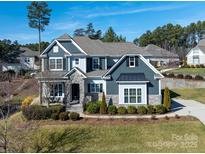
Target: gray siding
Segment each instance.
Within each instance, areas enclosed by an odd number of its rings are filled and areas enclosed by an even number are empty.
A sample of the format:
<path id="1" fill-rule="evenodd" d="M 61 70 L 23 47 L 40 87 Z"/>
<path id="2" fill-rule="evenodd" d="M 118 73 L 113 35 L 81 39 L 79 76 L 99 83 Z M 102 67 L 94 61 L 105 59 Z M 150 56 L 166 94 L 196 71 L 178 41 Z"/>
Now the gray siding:
<path id="1" fill-rule="evenodd" d="M 70 41 L 59 41 L 65 49 L 66 49 L 72 54 L 78 54 L 83 53 Z"/>
<path id="2" fill-rule="evenodd" d="M 154 74 L 155 74 L 141 59 L 138 59 L 138 66 L 134 67 L 128 67 L 126 63 L 126 60 L 129 58 L 125 58 L 111 74 L 112 79 L 111 80 L 107 80 L 106 84 L 107 94 L 110 95 L 118 95 L 118 84 L 116 82 L 117 78 L 119 77 L 121 73 L 143 73 L 145 74 L 145 78 L 150 81 L 148 84 L 147 91 L 148 89 L 148 95 L 158 95 L 159 93 L 159 80 L 155 80 L 154 78 Z"/>

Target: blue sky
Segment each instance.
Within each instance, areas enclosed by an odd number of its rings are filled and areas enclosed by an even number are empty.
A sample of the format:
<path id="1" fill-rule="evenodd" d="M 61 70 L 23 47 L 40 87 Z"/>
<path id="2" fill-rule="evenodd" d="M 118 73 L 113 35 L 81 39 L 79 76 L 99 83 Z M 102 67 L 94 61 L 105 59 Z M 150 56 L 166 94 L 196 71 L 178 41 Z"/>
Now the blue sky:
<path id="1" fill-rule="evenodd" d="M 158 26 L 161 26 L 168 23 L 179 24 L 184 26 L 192 22 L 196 22 L 199 20 L 205 20 L 205 2 L 133 2 L 129 1 L 123 2 L 96 2 L 92 1 L 88 2 L 48 2 L 49 7 L 52 9 L 52 12 L 49 26 L 45 30 L 42 35 L 42 41 L 50 41 L 54 38 L 62 34 L 67 33 L 72 35 L 74 30 L 77 28 L 85 27 L 91 21 L 94 25 L 95 29 L 100 29 L 104 32 L 109 26 L 113 27 L 117 34 L 121 34 L 126 37 L 128 41 L 133 41 L 134 38 L 138 37 L 142 34 L 147 30 L 152 30 Z M 27 13 L 27 6 L 31 2 L 0 2 L 0 20 L 1 22 L 0 39 L 6 39 L 17 40 L 21 43 L 30 43 L 38 41 L 38 35 L 37 30 L 29 28 L 28 24 Z"/>

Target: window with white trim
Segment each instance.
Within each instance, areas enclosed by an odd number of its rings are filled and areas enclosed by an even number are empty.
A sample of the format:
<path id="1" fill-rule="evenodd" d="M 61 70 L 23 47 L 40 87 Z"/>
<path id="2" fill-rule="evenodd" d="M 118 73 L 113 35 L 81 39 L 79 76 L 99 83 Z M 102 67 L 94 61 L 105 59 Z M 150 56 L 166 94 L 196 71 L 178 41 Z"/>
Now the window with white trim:
<path id="1" fill-rule="evenodd" d="M 63 58 L 50 58 L 49 61 L 49 66 L 50 70 L 63 70 Z"/>
<path id="2" fill-rule="evenodd" d="M 135 57 L 134 56 L 130 56 L 129 59 L 129 67 L 135 67 Z"/>
<path id="3" fill-rule="evenodd" d="M 100 63 L 100 62 L 99 58 L 93 58 L 92 62 L 93 70 L 95 70 L 99 69 Z"/>
<path id="4" fill-rule="evenodd" d="M 24 61 L 27 63 L 30 63 L 30 58 L 29 57 L 25 57 Z"/>
<path id="5" fill-rule="evenodd" d="M 50 94 L 51 97 L 61 97 L 63 94 L 63 84 L 61 83 L 55 83 L 57 84 L 53 84 L 51 85 Z"/>
<path id="6" fill-rule="evenodd" d="M 75 64 L 78 65 L 79 63 L 79 58 L 75 58 Z"/>
<path id="7" fill-rule="evenodd" d="M 95 84 L 97 83 L 92 83 L 88 84 L 88 92 L 94 93 L 98 93 L 103 92 L 103 84 L 99 83 Z"/>
<path id="8" fill-rule="evenodd" d="M 53 47 L 53 52 L 55 53 L 59 52 L 59 47 L 57 45 Z"/>
<path id="9" fill-rule="evenodd" d="M 136 88 L 138 89 L 134 88 L 125 88 L 124 91 L 124 103 L 142 103 L 142 92 L 141 88 Z"/>

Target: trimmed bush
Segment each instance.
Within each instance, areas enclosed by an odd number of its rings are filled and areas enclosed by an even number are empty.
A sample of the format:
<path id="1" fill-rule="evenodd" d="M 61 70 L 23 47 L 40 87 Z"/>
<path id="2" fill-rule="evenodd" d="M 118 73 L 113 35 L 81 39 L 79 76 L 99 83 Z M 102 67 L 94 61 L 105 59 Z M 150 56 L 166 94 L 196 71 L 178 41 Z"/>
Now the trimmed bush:
<path id="1" fill-rule="evenodd" d="M 61 112 L 59 115 L 59 119 L 63 121 L 65 121 L 69 119 L 68 113 L 69 114 L 68 112 Z"/>
<path id="2" fill-rule="evenodd" d="M 190 65 L 190 68 L 195 68 L 195 66 L 194 65 Z"/>
<path id="3" fill-rule="evenodd" d="M 112 115 L 116 114 L 117 112 L 117 107 L 114 105 L 109 105 L 108 108 L 108 113 Z"/>
<path id="4" fill-rule="evenodd" d="M 192 76 L 191 75 L 187 75 L 183 78 L 188 79 L 192 79 Z"/>
<path id="5" fill-rule="evenodd" d="M 22 111 L 23 115 L 27 118 L 25 119 L 32 120 L 40 120 L 47 119 L 51 118 L 52 111 L 48 108 L 43 106 L 37 105 L 32 105 L 26 108 L 23 108 Z"/>
<path id="6" fill-rule="evenodd" d="M 200 68 L 205 68 L 205 65 L 201 64 L 200 63 Z"/>
<path id="7" fill-rule="evenodd" d="M 177 78 L 182 79 L 184 78 L 184 75 L 183 74 L 179 74 L 178 73 Z"/>
<path id="8" fill-rule="evenodd" d="M 167 75 L 167 77 L 172 78 L 176 77 L 175 76 L 174 73 L 171 73 Z"/>
<path id="9" fill-rule="evenodd" d="M 56 120 L 60 119 L 59 118 L 59 113 L 52 113 L 51 115 L 51 119 Z"/>
<path id="10" fill-rule="evenodd" d="M 137 111 L 140 115 L 147 114 L 147 108 L 144 106 L 139 106 L 137 109 Z"/>
<path id="11" fill-rule="evenodd" d="M 70 115 L 70 119 L 74 121 L 81 119 L 80 118 L 80 117 L 79 113 L 73 112 L 71 112 Z"/>
<path id="12" fill-rule="evenodd" d="M 127 113 L 127 109 L 125 107 L 121 106 L 120 108 L 119 106 L 117 110 L 118 114 L 126 114 Z"/>
<path id="13" fill-rule="evenodd" d="M 66 107 L 63 105 L 51 105 L 53 106 L 49 106 L 49 110 L 50 109 L 52 113 L 58 113 L 59 114 L 61 112 L 65 112 L 66 111 Z"/>
<path id="14" fill-rule="evenodd" d="M 94 102 L 89 102 L 87 106 L 86 107 L 86 111 L 92 114 L 99 113 L 100 108 L 99 104 L 98 104 Z"/>
<path id="15" fill-rule="evenodd" d="M 200 65 L 195 65 L 195 68 L 200 68 Z"/>
<path id="16" fill-rule="evenodd" d="M 137 113 L 137 110 L 135 106 L 128 106 L 127 110 L 128 114 L 133 114 Z"/>
<path id="17" fill-rule="evenodd" d="M 201 77 L 203 76 L 197 75 L 195 76 L 195 80 L 203 80 L 205 78 Z"/>
<path id="18" fill-rule="evenodd" d="M 148 105 L 147 108 L 147 113 L 150 114 L 154 114 L 156 112 L 154 106 L 152 105 Z"/>
<path id="19" fill-rule="evenodd" d="M 166 86 L 164 90 L 163 101 L 163 105 L 167 110 L 168 112 L 171 108 L 171 103 L 170 92 L 168 88 Z"/>
<path id="20" fill-rule="evenodd" d="M 167 110 L 166 109 L 163 105 L 157 105 L 155 106 L 156 110 L 156 113 L 162 114 L 166 113 Z"/>
<path id="21" fill-rule="evenodd" d="M 102 101 L 100 105 L 100 114 L 106 114 L 107 112 L 107 106 L 104 92 L 103 91 L 102 100 Z"/>

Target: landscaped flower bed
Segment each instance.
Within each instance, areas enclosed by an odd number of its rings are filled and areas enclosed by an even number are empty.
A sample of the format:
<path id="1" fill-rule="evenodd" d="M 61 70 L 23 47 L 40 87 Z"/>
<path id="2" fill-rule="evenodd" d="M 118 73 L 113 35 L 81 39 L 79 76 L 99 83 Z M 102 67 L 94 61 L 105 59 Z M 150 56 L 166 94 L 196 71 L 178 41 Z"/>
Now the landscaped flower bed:
<path id="1" fill-rule="evenodd" d="M 205 78 L 203 76 L 197 75 L 186 75 L 182 74 L 168 73 L 163 73 L 164 76 L 170 78 L 185 79 L 200 80 L 205 80 Z"/>

